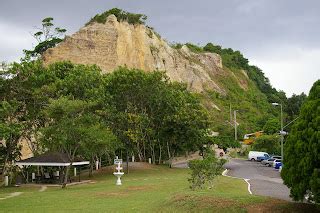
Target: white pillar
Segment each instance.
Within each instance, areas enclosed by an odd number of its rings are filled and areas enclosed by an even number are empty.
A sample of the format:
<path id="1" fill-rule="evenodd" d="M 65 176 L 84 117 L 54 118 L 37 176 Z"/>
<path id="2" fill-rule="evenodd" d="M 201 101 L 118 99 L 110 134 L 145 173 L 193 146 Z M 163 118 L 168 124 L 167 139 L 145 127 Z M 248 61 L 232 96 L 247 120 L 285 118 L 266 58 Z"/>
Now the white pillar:
<path id="1" fill-rule="evenodd" d="M 4 179 L 4 185 L 7 186 L 9 185 L 9 181 L 8 176 L 5 176 Z"/>
<path id="2" fill-rule="evenodd" d="M 35 174 L 33 171 L 32 176 L 32 181 L 31 179 L 32 182 L 36 179 Z"/>
<path id="3" fill-rule="evenodd" d="M 77 169 L 78 168 L 74 167 L 74 176 L 77 176 Z"/>
<path id="4" fill-rule="evenodd" d="M 153 163 L 152 162 L 150 157 L 148 160 L 149 160 L 149 164 Z"/>
<path id="5" fill-rule="evenodd" d="M 135 158 L 133 154 L 132 157 L 132 162 L 135 162 Z"/>
<path id="6" fill-rule="evenodd" d="M 97 161 L 95 162 L 96 166 L 96 170 L 100 169 L 99 168 L 99 161 Z"/>

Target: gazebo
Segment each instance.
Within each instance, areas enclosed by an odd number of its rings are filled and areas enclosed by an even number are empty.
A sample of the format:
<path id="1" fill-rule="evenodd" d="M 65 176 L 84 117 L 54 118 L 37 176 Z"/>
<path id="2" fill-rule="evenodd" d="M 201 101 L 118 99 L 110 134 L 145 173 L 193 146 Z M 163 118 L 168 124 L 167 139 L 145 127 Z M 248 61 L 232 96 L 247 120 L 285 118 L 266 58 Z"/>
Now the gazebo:
<path id="1" fill-rule="evenodd" d="M 70 161 L 68 156 L 66 153 L 54 152 L 51 152 L 16 162 L 16 165 L 21 167 L 38 166 L 38 171 L 36 176 L 36 173 L 32 173 L 32 181 L 34 180 L 39 181 L 44 179 L 45 180 L 53 180 L 61 182 L 63 176 L 61 176 L 61 168 L 64 168 L 68 166 L 74 166 L 74 176 L 76 176 L 77 172 L 77 167 L 79 167 L 79 182 L 80 180 L 80 166 L 85 165 L 87 165 L 91 162 L 87 161 L 82 160 L 84 159 L 77 158 L 72 162 Z M 44 175 L 40 175 L 39 168 L 40 167 L 52 167 L 56 168 L 54 172 L 51 175 L 49 172 L 45 172 Z"/>

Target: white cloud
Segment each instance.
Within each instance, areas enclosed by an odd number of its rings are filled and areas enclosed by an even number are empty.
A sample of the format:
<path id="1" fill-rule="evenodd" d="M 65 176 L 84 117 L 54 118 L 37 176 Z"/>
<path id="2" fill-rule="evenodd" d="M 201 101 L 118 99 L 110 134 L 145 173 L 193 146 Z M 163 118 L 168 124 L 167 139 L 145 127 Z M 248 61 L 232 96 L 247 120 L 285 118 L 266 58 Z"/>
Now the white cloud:
<path id="1" fill-rule="evenodd" d="M 294 93 L 299 94 L 302 92 L 308 94 L 313 84 L 316 80 L 320 79 L 320 49 L 304 49 L 297 47 L 293 47 L 281 46 L 276 49 L 273 48 L 274 52 L 268 51 L 256 55 L 251 57 L 251 64 L 255 64 L 263 70 L 265 74 L 270 80 L 271 84 L 276 88 L 285 91 L 288 96 L 290 96 Z"/>
<path id="2" fill-rule="evenodd" d="M 30 32 L 29 34 L 30 29 L 25 29 L 19 26 L 16 26 L 11 23 L 7 22 L 8 23 L 2 22 L 0 19 L 0 61 L 5 61 L 10 62 L 19 60 L 19 59 L 22 55 L 22 50 L 25 49 L 30 49 L 34 40 L 30 34 Z"/>

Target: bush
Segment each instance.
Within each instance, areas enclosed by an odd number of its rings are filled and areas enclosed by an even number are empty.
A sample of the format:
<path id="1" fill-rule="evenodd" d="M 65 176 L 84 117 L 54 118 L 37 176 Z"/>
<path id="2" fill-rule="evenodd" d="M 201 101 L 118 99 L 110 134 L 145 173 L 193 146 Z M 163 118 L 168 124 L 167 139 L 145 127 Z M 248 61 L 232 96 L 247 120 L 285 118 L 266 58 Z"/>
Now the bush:
<path id="1" fill-rule="evenodd" d="M 113 8 L 113 9 L 106 11 L 101 14 L 98 14 L 92 18 L 91 19 L 86 25 L 87 25 L 94 22 L 101 23 L 103 23 L 103 25 L 106 21 L 108 16 L 112 15 L 112 14 L 116 16 L 118 21 L 126 21 L 130 24 L 145 24 L 147 17 L 146 15 L 140 14 L 130 13 L 117 8 Z"/>
<path id="2" fill-rule="evenodd" d="M 195 53 L 203 53 L 204 52 L 203 48 L 194 44 L 190 43 L 186 43 L 185 45 L 189 48 L 189 50 Z"/>
<path id="3" fill-rule="evenodd" d="M 257 138 L 252 146 L 252 150 L 266 152 L 272 154 L 280 154 L 280 139 L 278 135 L 263 135 Z"/>
<path id="4" fill-rule="evenodd" d="M 195 160 L 189 161 L 189 167 L 191 171 L 191 178 L 188 179 L 191 185 L 190 186 L 191 189 L 194 190 L 198 188 L 203 188 L 203 186 L 207 183 L 209 184 L 209 188 L 213 188 L 213 181 L 216 176 L 221 175 L 221 174 L 223 170 L 223 166 L 226 162 L 226 160 L 224 159 L 218 159 L 215 157 L 215 153 L 211 150 L 208 149 L 205 153 L 204 158 L 203 160 Z"/>

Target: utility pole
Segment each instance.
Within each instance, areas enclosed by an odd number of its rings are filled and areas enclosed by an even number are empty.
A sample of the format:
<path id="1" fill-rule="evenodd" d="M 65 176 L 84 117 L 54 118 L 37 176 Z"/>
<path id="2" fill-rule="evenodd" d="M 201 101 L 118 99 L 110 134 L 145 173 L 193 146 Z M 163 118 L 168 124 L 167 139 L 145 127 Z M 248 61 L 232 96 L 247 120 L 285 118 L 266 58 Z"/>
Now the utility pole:
<path id="1" fill-rule="evenodd" d="M 281 149 L 282 163 L 284 160 L 284 151 L 283 147 L 284 135 L 283 136 L 284 131 L 283 126 L 283 109 L 282 104 L 280 104 L 281 112 Z"/>
<path id="2" fill-rule="evenodd" d="M 234 138 L 235 136 L 235 141 L 237 141 L 237 123 L 236 118 L 237 120 L 236 115 L 237 110 L 234 110 L 234 127 L 235 133 Z"/>
<path id="3" fill-rule="evenodd" d="M 282 104 L 276 103 L 276 102 L 271 104 L 274 106 L 279 106 L 280 104 L 280 116 L 281 128 L 280 135 L 281 139 L 280 137 L 281 141 L 281 155 L 282 161 L 283 163 L 284 155 L 284 150 L 283 146 L 284 138 L 284 134 L 283 119 L 283 108 Z"/>
<path id="4" fill-rule="evenodd" d="M 230 116 L 230 123 L 232 126 L 232 119 L 233 121 L 232 117 L 232 113 L 231 102 L 230 105 L 230 110 L 229 108 Z"/>

